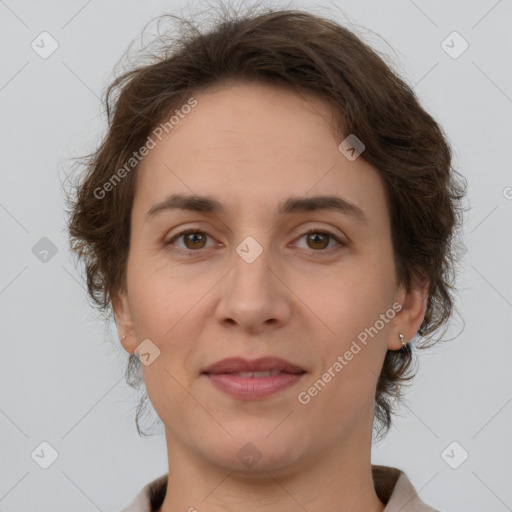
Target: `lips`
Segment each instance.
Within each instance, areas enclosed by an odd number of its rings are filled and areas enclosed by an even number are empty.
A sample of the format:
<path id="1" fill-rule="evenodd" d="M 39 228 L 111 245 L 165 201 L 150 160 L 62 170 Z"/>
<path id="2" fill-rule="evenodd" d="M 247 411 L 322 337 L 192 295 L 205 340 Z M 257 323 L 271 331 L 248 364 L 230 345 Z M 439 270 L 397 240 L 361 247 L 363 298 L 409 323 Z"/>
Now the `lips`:
<path id="1" fill-rule="evenodd" d="M 297 384 L 306 373 L 304 369 L 283 359 L 268 356 L 254 360 L 248 360 L 240 357 L 236 357 L 224 359 L 206 368 L 202 373 L 212 385 L 232 398 L 238 400 L 258 400 L 265 399 Z"/>
<path id="2" fill-rule="evenodd" d="M 296 374 L 305 373 L 304 369 L 283 359 L 269 356 L 253 360 L 249 360 L 239 357 L 226 358 L 211 365 L 204 369 L 202 373 L 215 375 L 226 374 L 234 374 L 240 377 L 267 377 L 277 375 L 281 373 Z"/>

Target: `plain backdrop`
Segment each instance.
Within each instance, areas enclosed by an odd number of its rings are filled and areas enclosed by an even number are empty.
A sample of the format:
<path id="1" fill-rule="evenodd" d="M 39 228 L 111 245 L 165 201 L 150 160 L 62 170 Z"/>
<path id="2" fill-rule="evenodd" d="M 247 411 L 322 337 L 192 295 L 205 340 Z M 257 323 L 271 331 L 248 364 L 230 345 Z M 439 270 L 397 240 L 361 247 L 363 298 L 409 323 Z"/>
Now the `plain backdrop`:
<path id="1" fill-rule="evenodd" d="M 114 327 L 106 327 L 87 301 L 83 279 L 67 248 L 65 208 L 61 185 L 72 166 L 71 158 L 94 149 L 106 127 L 100 100 L 120 58 L 148 21 L 165 12 L 185 13 L 186 2 L 118 0 L 0 0 L 0 142 L 1 146 L 0 227 L 2 234 L 0 276 L 1 349 L 0 392 L 0 511 L 116 511 L 128 503 L 145 483 L 168 471 L 164 434 L 139 438 L 134 419 L 137 396 L 124 382 L 126 355 L 120 348 Z M 512 1 L 347 0 L 334 3 L 300 2 L 272 5 L 302 8 L 337 19 L 391 59 L 396 69 L 414 88 L 424 107 L 439 121 L 453 146 L 455 167 L 468 179 L 468 204 L 456 303 L 465 323 L 454 321 L 446 337 L 454 338 L 419 356 L 420 369 L 389 435 L 373 449 L 373 463 L 403 468 L 424 501 L 443 512 L 503 512 L 512 508 L 511 370 L 512 262 L 512 175 L 509 154 L 512 138 L 512 32 Z M 42 457 L 51 462 L 52 454 L 58 458 L 45 470 L 41 465 Z M 461 460 L 468 457 L 456 470 L 447 463 Z M 59 47 L 46 59 L 40 54 L 52 50 L 52 44 Z"/>

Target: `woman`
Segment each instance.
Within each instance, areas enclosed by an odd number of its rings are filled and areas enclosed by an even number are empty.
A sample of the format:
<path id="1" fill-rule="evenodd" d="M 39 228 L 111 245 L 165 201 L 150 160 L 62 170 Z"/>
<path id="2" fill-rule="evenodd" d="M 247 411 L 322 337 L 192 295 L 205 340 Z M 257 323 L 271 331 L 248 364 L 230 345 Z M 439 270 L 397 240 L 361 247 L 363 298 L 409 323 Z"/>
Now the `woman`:
<path id="1" fill-rule="evenodd" d="M 204 34 L 192 26 L 172 43 L 167 42 L 155 61 L 124 74 L 110 86 L 107 96 L 109 130 L 76 191 L 69 223 L 72 248 L 86 265 L 89 293 L 99 307 L 114 316 L 122 345 L 130 355 L 127 377 L 130 383 L 141 371 L 150 401 L 164 424 L 170 472 L 147 484 L 124 511 L 229 510 L 353 510 L 369 512 L 434 511 L 422 502 L 404 472 L 396 468 L 371 465 L 372 434 L 386 434 L 392 422 L 392 399 L 400 397 L 401 381 L 411 378 L 412 349 L 409 342 L 417 334 L 426 344 L 451 316 L 454 263 L 453 233 L 457 226 L 464 189 L 451 166 L 451 151 L 440 127 L 419 104 L 411 88 L 395 75 L 377 54 L 343 26 L 300 11 L 269 11 L 221 20 Z"/>

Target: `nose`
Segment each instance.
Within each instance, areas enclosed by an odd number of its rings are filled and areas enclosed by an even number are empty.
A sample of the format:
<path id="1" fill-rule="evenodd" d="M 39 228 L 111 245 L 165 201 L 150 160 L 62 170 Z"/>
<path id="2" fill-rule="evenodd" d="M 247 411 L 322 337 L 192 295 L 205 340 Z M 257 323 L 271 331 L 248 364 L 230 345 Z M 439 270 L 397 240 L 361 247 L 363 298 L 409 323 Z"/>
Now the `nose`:
<path id="1" fill-rule="evenodd" d="M 255 335 L 281 327 L 289 321 L 291 311 L 290 296 L 291 292 L 283 283 L 283 277 L 280 273 L 278 262 L 272 260 L 270 252 L 265 249 L 252 261 L 252 257 L 245 257 L 255 250 L 254 245 L 245 245 L 241 243 L 233 257 L 233 266 L 221 283 L 221 297 L 216 312 L 217 321 L 233 329 L 237 327 L 247 334 Z M 243 249 L 249 249 L 246 253 Z"/>

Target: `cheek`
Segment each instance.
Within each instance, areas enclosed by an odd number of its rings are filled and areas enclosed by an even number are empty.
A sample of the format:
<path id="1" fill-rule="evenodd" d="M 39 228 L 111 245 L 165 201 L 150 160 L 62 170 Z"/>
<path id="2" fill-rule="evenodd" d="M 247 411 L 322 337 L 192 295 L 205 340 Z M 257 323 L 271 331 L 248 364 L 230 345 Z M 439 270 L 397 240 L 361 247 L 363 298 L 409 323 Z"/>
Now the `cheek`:
<path id="1" fill-rule="evenodd" d="M 140 337 L 152 339 L 159 348 L 159 355 L 150 366 L 142 366 L 143 374 L 147 392 L 155 410 L 161 418 L 171 418 L 175 415 L 177 410 L 187 410 L 192 415 L 201 417 L 201 411 L 196 411 L 188 391 L 197 377 L 199 371 L 197 350 L 198 346 L 196 341 L 199 335 L 192 317 L 187 316 L 179 309 L 167 310 L 159 307 L 149 308 L 140 314 L 139 327 L 141 331 Z"/>
<path id="2" fill-rule="evenodd" d="M 340 426 L 354 424 L 362 415 L 366 414 L 374 402 L 377 382 L 386 352 L 386 345 L 383 334 L 384 329 L 376 335 L 370 334 L 365 330 L 365 315 L 358 316 L 345 314 L 339 320 L 338 326 L 340 334 L 334 342 L 323 345 L 323 366 L 312 376 L 301 390 L 310 395 L 310 404 L 305 406 L 311 410 L 311 416 L 329 416 L 331 420 Z"/>
<path id="3" fill-rule="evenodd" d="M 154 259 L 137 255 L 131 256 L 128 266 L 128 287 L 131 298 L 131 309 L 136 330 L 143 336 L 161 340 L 165 339 L 165 333 L 189 311 L 193 304 L 194 294 L 190 292 L 190 286 L 186 286 L 183 280 L 173 277 L 173 273 L 180 272 L 169 268 Z"/>
<path id="4" fill-rule="evenodd" d="M 171 264 L 161 256 L 155 257 L 144 256 L 141 250 L 138 255 L 134 256 L 128 269 L 128 278 L 129 294 L 131 298 L 131 309 L 136 332 L 138 337 L 152 339 L 164 351 L 168 351 L 170 346 L 177 355 L 189 350 L 190 342 L 198 333 L 198 323 L 193 320 L 197 317 L 205 303 L 201 300 L 215 284 L 215 276 L 207 277 L 203 279 L 183 274 L 183 269 L 177 264 Z"/>
<path id="5" fill-rule="evenodd" d="M 381 269 L 373 272 L 353 272 L 344 279 L 340 279 L 327 295 L 322 315 L 324 321 L 335 334 L 329 333 L 322 344 L 322 359 L 325 366 L 314 378 L 321 378 L 330 368 L 330 372 L 323 380 L 329 380 L 329 389 L 321 392 L 339 405 L 339 409 L 334 406 L 333 414 L 340 412 L 343 407 L 353 407 L 357 410 L 359 404 L 364 407 L 371 402 L 387 348 L 387 334 L 391 320 L 395 312 L 392 308 L 392 289 L 389 276 Z"/>
<path id="6" fill-rule="evenodd" d="M 393 288 L 387 272 L 383 271 L 369 272 L 367 266 L 360 272 L 355 269 L 336 280 L 327 293 L 324 301 L 325 305 L 324 311 L 326 316 L 326 320 L 336 334 L 342 345 L 354 339 L 362 332 L 376 323 L 379 319 L 381 314 L 385 314 L 392 306 Z"/>

